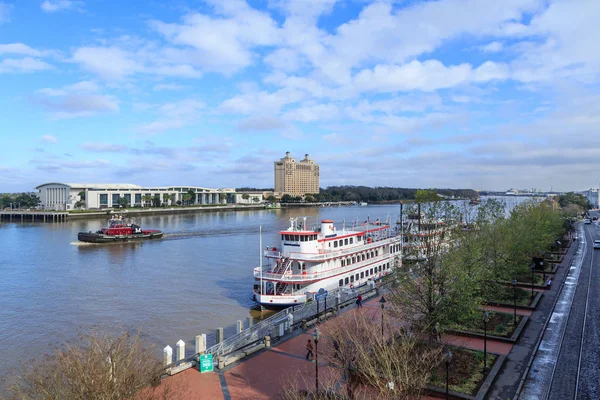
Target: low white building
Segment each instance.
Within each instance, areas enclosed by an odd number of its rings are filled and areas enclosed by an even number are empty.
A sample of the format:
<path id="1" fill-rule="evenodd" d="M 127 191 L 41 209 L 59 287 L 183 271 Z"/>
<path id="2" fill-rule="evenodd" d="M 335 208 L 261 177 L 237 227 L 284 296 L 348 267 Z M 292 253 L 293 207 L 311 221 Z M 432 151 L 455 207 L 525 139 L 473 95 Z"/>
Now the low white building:
<path id="1" fill-rule="evenodd" d="M 210 204 L 223 204 L 235 202 L 235 189 L 230 188 L 218 189 L 188 186 L 152 187 L 143 187 L 132 184 L 91 184 L 69 183 L 46 183 L 36 187 L 41 201 L 40 207 L 44 209 L 59 210 L 69 210 L 77 208 L 96 209 L 119 207 L 119 201 L 126 202 L 128 207 L 148 207 L 153 205 L 153 200 L 157 195 L 161 204 L 169 205 L 178 204 L 203 205 Z M 195 193 L 195 199 L 189 199 L 185 196 L 191 191 Z"/>
<path id="2" fill-rule="evenodd" d="M 234 202 L 237 204 L 262 204 L 265 202 L 263 192 L 239 192 L 234 194 Z"/>

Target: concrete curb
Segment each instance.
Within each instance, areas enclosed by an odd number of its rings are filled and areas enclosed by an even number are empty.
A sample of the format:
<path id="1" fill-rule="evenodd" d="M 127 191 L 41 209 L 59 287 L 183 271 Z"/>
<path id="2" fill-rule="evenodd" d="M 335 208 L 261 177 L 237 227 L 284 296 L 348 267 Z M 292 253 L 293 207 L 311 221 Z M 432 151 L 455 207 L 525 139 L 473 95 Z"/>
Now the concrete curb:
<path id="1" fill-rule="evenodd" d="M 536 292 L 536 295 L 532 304 L 528 306 L 520 305 L 517 304 L 516 308 L 518 309 L 525 310 L 535 310 L 544 292 Z M 514 308 L 514 304 L 503 303 L 493 302 L 487 302 L 484 304 L 491 306 L 503 307 L 512 309 Z"/>
<path id="2" fill-rule="evenodd" d="M 521 333 L 529 319 L 529 316 L 521 316 L 523 317 L 511 337 L 504 337 L 492 335 L 487 334 L 487 340 L 498 341 L 508 343 L 516 343 Z M 451 330 L 453 329 L 447 331 L 447 333 L 466 337 L 478 338 L 483 339 L 486 335 L 476 332 L 467 331 L 459 330 Z"/>

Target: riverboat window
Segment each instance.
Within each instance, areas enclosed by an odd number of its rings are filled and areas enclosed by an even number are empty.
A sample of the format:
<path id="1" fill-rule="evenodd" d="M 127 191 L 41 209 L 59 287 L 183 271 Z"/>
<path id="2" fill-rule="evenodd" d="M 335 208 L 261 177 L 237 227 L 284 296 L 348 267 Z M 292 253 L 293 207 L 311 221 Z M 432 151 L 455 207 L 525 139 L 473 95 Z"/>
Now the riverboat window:
<path id="1" fill-rule="evenodd" d="M 345 265 L 345 261 L 343 258 L 341 261 L 341 267 L 344 267 Z"/>
<path id="2" fill-rule="evenodd" d="M 369 253 L 367 251 L 366 258 L 367 259 L 371 258 L 370 257 Z M 365 257 L 365 254 L 363 254 L 363 261 Z"/>
<path id="3" fill-rule="evenodd" d="M 357 272 L 356 277 L 357 282 L 359 279 L 359 275 Z"/>
<path id="4" fill-rule="evenodd" d="M 362 241 L 362 236 L 357 236 L 357 242 Z"/>
<path id="5" fill-rule="evenodd" d="M 380 264 L 379 268 L 379 272 L 383 271 L 382 270 L 382 266 Z"/>
<path id="6" fill-rule="evenodd" d="M 340 278 L 339 283 L 339 287 L 342 287 L 344 283 L 342 278 L 341 280 Z"/>
<path id="7" fill-rule="evenodd" d="M 340 239 L 339 241 L 339 245 L 341 248 L 343 244 L 343 240 Z"/>
<path id="8" fill-rule="evenodd" d="M 373 275 L 374 272 L 372 267 L 370 270 L 370 274 Z"/>
<path id="9" fill-rule="evenodd" d="M 347 237 L 344 241 L 344 245 L 348 245 L 348 240 Z"/>
<path id="10" fill-rule="evenodd" d="M 348 284 L 349 283 L 349 279 L 347 276 L 345 279 L 345 284 Z"/>
<path id="11" fill-rule="evenodd" d="M 361 280 L 363 277 L 364 279 L 364 271 L 362 271 L 360 275 Z"/>
<path id="12" fill-rule="evenodd" d="M 350 278 L 350 282 L 354 282 L 354 276 L 353 274 Z"/>
<path id="13" fill-rule="evenodd" d="M 332 242 L 334 243 L 334 248 L 337 248 L 338 246 L 338 242 L 336 241 Z"/>
<path id="14" fill-rule="evenodd" d="M 378 256 L 379 251 L 377 250 L 375 250 L 375 256 Z"/>
<path id="15" fill-rule="evenodd" d="M 355 263 L 356 261 L 356 257 L 352 257 L 352 263 Z"/>
<path id="16" fill-rule="evenodd" d="M 353 240 L 352 236 L 349 240 L 349 243 L 352 244 L 353 244 Z"/>

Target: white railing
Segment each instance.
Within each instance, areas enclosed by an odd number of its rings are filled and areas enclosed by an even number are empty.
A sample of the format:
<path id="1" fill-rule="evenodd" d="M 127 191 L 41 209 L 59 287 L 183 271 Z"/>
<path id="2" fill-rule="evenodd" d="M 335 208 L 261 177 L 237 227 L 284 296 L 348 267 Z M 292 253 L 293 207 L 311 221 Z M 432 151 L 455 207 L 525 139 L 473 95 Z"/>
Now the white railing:
<path id="1" fill-rule="evenodd" d="M 286 282 L 314 281 L 330 277 L 330 276 L 340 274 L 364 267 L 387 259 L 393 259 L 394 255 L 389 253 L 385 253 L 378 256 L 371 258 L 345 266 L 315 273 L 299 274 L 281 274 L 266 272 L 263 270 L 261 275 L 261 267 L 255 267 L 253 273 L 255 278 L 271 279 Z"/>

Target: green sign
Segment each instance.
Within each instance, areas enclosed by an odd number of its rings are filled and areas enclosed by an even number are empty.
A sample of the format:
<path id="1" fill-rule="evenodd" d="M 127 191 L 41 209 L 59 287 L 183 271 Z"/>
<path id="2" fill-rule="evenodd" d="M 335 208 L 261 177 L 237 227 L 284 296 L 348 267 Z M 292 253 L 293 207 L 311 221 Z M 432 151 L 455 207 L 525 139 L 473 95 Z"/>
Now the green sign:
<path id="1" fill-rule="evenodd" d="M 213 370 L 213 355 L 211 354 L 202 354 L 204 355 L 200 355 L 200 364 L 199 362 L 200 367 L 200 371 L 201 373 L 208 372 L 212 372 Z"/>

